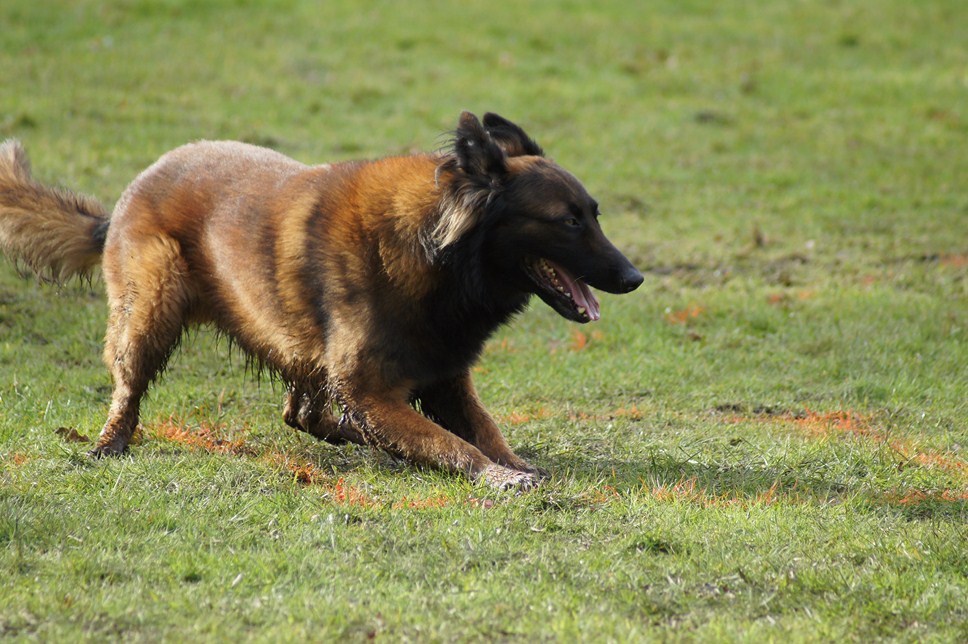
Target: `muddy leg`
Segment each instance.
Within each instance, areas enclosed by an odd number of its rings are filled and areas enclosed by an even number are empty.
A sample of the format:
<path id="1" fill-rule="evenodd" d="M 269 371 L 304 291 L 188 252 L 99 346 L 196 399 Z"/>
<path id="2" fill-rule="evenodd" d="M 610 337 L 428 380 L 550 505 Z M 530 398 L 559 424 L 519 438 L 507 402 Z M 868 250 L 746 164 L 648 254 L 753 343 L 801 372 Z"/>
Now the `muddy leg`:
<path id="1" fill-rule="evenodd" d="M 139 420 L 140 402 L 150 383 L 160 372 L 179 340 L 184 323 L 188 300 L 183 277 L 186 269 L 176 242 L 165 238 L 152 238 L 128 254 L 136 259 L 124 270 L 106 263 L 105 276 L 108 289 L 110 310 L 104 359 L 113 376 L 114 390 L 107 420 L 90 455 L 97 457 L 120 454 L 125 451 Z"/>
<path id="2" fill-rule="evenodd" d="M 541 473 L 538 469 L 532 466 L 513 452 L 506 441 L 501 431 L 485 409 L 478 397 L 469 373 L 466 373 L 451 380 L 440 383 L 421 392 L 420 398 L 424 411 L 440 421 L 442 425 L 479 449 L 485 455 L 496 463 L 524 472 Z"/>

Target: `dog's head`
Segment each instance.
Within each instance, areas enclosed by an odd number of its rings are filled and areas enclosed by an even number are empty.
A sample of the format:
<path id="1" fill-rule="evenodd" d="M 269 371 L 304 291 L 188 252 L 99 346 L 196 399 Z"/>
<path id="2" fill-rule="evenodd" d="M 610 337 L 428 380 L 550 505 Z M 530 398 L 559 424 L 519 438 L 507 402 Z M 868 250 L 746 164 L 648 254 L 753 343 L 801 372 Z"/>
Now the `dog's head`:
<path id="1" fill-rule="evenodd" d="M 575 177 L 544 156 L 540 147 L 518 126 L 495 114 L 486 114 L 482 122 L 470 112 L 462 113 L 456 133 L 453 152 L 441 168 L 448 174 L 444 212 L 432 233 L 437 248 L 445 249 L 472 235 L 480 242 L 483 258 L 502 279 L 527 292 L 534 293 L 565 318 L 579 322 L 595 321 L 600 317 L 599 304 L 589 287 L 612 293 L 627 293 L 639 287 L 644 277 L 605 236 L 598 222 L 599 206 Z"/>

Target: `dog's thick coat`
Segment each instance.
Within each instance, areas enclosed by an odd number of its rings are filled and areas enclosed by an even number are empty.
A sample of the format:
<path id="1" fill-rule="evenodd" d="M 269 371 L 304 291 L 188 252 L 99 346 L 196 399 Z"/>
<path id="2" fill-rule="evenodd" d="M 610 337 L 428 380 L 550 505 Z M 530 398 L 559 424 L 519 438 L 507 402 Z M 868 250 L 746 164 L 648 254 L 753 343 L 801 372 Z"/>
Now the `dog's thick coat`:
<path id="1" fill-rule="evenodd" d="M 278 374 L 288 387 L 284 421 L 325 441 L 370 443 L 415 463 L 462 472 L 496 487 L 531 487 L 537 480 L 534 468 L 514 454 L 475 394 L 469 371 L 489 335 L 537 294 L 566 318 L 582 322 L 599 318 L 599 306 L 587 285 L 618 293 L 636 289 L 643 277 L 603 235 L 597 221 L 597 205 L 574 177 L 552 162 L 518 126 L 498 116 L 462 114 L 449 152 L 309 167 L 270 150 L 236 142 L 198 142 L 171 151 L 131 182 L 110 216 L 94 199 L 35 183 L 20 143 L 8 140 L 0 149 L 0 250 L 55 281 L 86 273 L 101 263 L 109 301 L 109 319 L 104 357 L 115 383 L 111 409 L 92 454 L 111 455 L 124 452 L 138 423 L 140 400 L 190 324 L 212 323 L 261 364 Z"/>

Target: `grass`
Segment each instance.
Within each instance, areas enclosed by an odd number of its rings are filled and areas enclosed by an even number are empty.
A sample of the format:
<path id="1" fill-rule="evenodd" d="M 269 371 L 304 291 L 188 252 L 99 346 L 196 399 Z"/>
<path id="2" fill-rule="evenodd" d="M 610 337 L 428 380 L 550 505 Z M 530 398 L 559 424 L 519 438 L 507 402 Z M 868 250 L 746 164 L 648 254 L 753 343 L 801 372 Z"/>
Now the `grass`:
<path id="1" fill-rule="evenodd" d="M 333 639 L 490 640 L 958 641 L 968 638 L 968 232 L 965 7 L 962 2 L 635 2 L 427 3 L 274 2 L 165 0 L 113 3 L 10 0 L 0 7 L 0 134 L 25 141 L 38 175 L 113 201 L 136 173 L 173 146 L 198 138 L 235 138 L 266 144 L 308 162 L 374 156 L 437 147 L 461 109 L 498 111 L 519 122 L 603 203 L 605 229 L 648 275 L 645 285 L 629 297 L 602 296 L 604 320 L 590 327 L 571 325 L 539 303 L 490 342 L 477 371 L 478 389 L 518 450 L 552 474 L 542 489 L 522 496 L 496 494 L 443 474 L 404 467 L 369 450 L 323 446 L 281 425 L 281 387 L 256 379 L 206 330 L 187 341 L 144 407 L 144 435 L 130 457 L 92 463 L 83 454 L 106 412 L 111 383 L 99 359 L 105 316 L 102 285 L 47 288 L 0 266 L 0 635 L 18 641 Z"/>

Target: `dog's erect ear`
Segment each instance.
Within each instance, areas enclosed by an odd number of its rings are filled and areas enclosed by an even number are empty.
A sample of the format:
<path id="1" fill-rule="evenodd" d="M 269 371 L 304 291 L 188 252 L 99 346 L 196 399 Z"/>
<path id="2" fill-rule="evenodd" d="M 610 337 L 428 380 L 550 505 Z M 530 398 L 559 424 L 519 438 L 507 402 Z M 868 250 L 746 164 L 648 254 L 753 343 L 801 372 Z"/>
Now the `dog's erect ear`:
<path id="1" fill-rule="evenodd" d="M 454 145 L 458 167 L 469 175 L 494 177 L 507 173 L 506 156 L 503 150 L 495 141 L 474 114 L 466 111 L 461 114 L 455 137 Z"/>
<path id="2" fill-rule="evenodd" d="M 444 189 L 440 216 L 426 228 L 423 244 L 431 261 L 444 249 L 456 243 L 477 226 L 486 213 L 486 206 L 496 194 L 508 173 L 507 156 L 503 148 L 499 145 L 474 114 L 466 111 L 461 114 L 455 133 L 453 155 L 448 155 L 438 171 L 444 170 L 450 176 L 440 184 Z"/>
<path id="3" fill-rule="evenodd" d="M 525 155 L 544 156 L 542 148 L 524 132 L 522 128 L 508 120 L 494 113 L 485 113 L 483 121 L 484 128 L 505 152 L 509 156 L 521 156 Z"/>

